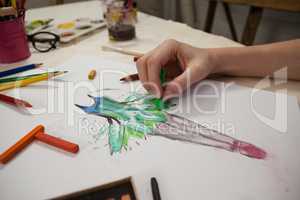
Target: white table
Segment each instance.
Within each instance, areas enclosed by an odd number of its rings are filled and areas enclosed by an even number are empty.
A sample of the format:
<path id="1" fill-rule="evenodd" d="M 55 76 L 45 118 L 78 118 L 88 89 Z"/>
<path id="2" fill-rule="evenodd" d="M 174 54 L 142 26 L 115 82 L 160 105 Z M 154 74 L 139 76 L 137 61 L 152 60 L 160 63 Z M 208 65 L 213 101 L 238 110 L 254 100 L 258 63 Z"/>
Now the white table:
<path id="1" fill-rule="evenodd" d="M 89 155 L 83 152 L 80 156 L 85 162 L 75 167 L 84 170 L 83 174 L 69 174 L 67 169 L 62 165 L 66 162 L 77 164 L 76 158 L 63 156 L 53 160 L 47 160 L 47 156 L 51 157 L 51 155 L 58 152 L 45 151 L 43 145 L 32 145 L 16 159 L 4 167 L 0 168 L 0 199 L 37 199 L 50 198 L 73 192 L 95 186 L 97 186 L 97 177 L 88 172 L 96 170 L 97 166 L 94 165 L 97 159 L 95 154 Z M 205 33 L 199 30 L 193 29 L 183 24 L 178 23 L 161 19 L 141 13 L 138 14 L 139 22 L 137 25 L 137 39 L 131 42 L 123 43 L 111 43 L 108 41 L 107 30 L 105 29 L 90 35 L 75 43 L 44 54 L 38 53 L 33 53 L 31 57 L 22 63 L 37 63 L 42 61 L 45 65 L 52 66 L 58 65 L 69 59 L 74 55 L 86 55 L 99 56 L 125 63 L 132 63 L 132 57 L 108 52 L 101 51 L 101 45 L 109 43 L 111 45 L 119 46 L 138 51 L 146 52 L 156 46 L 165 39 L 172 38 L 188 43 L 192 45 L 205 48 L 233 46 L 240 46 L 242 45 L 225 38 Z M 101 7 L 97 1 L 84 2 L 29 10 L 27 13 L 27 20 L 37 19 L 50 17 L 62 20 L 68 20 L 80 17 L 98 17 L 102 16 Z M 180 179 L 185 173 L 174 174 L 174 180 L 160 180 L 160 184 L 162 192 L 162 196 L 168 199 L 182 199 L 189 195 L 184 193 L 191 193 L 190 195 L 195 197 L 199 192 L 191 187 L 201 176 L 195 173 L 195 180 L 191 180 L 189 185 L 180 184 Z M 136 185 L 136 189 L 140 199 L 151 199 L 149 179 L 155 170 L 157 175 L 164 175 L 162 171 L 154 167 L 158 163 L 154 163 L 152 169 L 151 166 L 143 171 L 133 172 L 133 178 Z M 207 196 L 214 197 L 221 197 L 222 193 L 218 194 L 218 187 L 222 187 L 222 183 L 226 182 L 236 187 L 231 181 L 231 176 L 222 175 L 222 180 L 218 185 L 217 176 L 220 175 L 217 171 L 216 176 L 207 181 L 207 185 L 201 185 L 200 192 Z M 224 81 L 234 81 L 241 85 L 252 86 L 256 84 L 257 79 L 234 78 L 223 78 Z M 299 82 L 289 82 L 287 85 L 289 93 L 300 96 L 299 87 Z M 292 194 L 288 195 L 289 191 L 289 187 L 285 187 L 287 196 L 279 192 L 283 196 L 277 196 L 273 199 L 296 199 L 297 191 L 292 187 Z M 13 122 L 6 119 L 1 115 L 0 123 L 11 123 L 13 130 L 21 135 L 24 130 Z M 223 197 L 235 196 L 238 199 L 255 199 L 233 190 L 228 192 Z M 9 136 L 10 129 L 2 129 L 0 133 L 5 132 L 1 137 L 11 137 L 11 140 L 15 140 L 20 136 Z M 59 176 L 61 180 L 53 178 L 50 172 L 51 168 L 55 171 L 60 171 L 59 167 L 63 170 Z M 237 176 L 241 176 L 251 170 L 250 168 L 237 170 Z M 83 180 L 87 181 L 73 186 L 67 186 L 59 187 L 59 183 L 72 185 L 75 181 L 79 182 Z M 271 198 L 274 191 L 269 191 L 267 185 L 266 188 L 262 187 L 262 191 L 266 191 L 270 192 L 266 196 Z M 29 116 L 24 116 L 19 119 L 14 119 L 16 123 L 23 120 L 28 120 Z M 192 170 L 193 162 L 185 164 L 187 170 Z M 38 115 L 32 118 L 35 124 L 41 120 Z M 209 168 L 209 164 L 203 163 L 202 170 Z M 43 155 L 39 155 L 35 158 L 35 153 L 43 150 Z M 168 194 L 163 188 L 168 188 L 168 191 L 172 190 L 174 194 Z M 293 179 L 294 186 L 300 184 L 297 180 Z M 218 155 L 212 154 L 212 159 L 217 159 Z M 269 172 L 276 174 L 276 167 Z M 275 90 L 277 87 L 268 87 L 269 90 Z M 254 198 L 257 191 L 251 191 Z M 199 158 L 195 158 L 195 162 L 201 162 Z M 231 162 L 223 164 L 230 167 Z M 298 176 L 298 174 L 289 174 L 289 176 Z M 295 136 L 295 142 L 298 142 L 298 137 Z M 40 170 L 41 166 L 45 168 L 45 171 Z M 115 159 L 112 163 L 119 163 Z M 165 154 L 172 153 L 166 150 Z M 169 161 L 165 160 L 161 163 L 166 163 Z M 277 180 L 285 181 L 279 177 Z M 256 180 L 249 178 L 250 182 Z M 184 149 L 188 155 L 188 149 Z M 161 153 L 157 149 L 155 153 Z M 295 160 L 295 166 L 299 166 Z M 269 164 L 262 164 L 262 167 Z M 23 185 L 27 180 L 28 184 Z M 277 137 L 275 141 L 280 141 Z M 2 146 L 0 152 L 4 150 Z M 221 165 L 218 170 L 222 170 Z M 174 183 L 179 185 L 172 185 Z"/>
<path id="2" fill-rule="evenodd" d="M 139 13 L 139 22 L 137 25 L 137 32 L 138 40 L 133 43 L 125 45 L 115 44 L 130 49 L 146 52 L 157 46 L 161 42 L 166 39 L 173 38 L 183 42 L 185 42 L 198 47 L 207 48 L 211 48 L 233 46 L 242 46 L 242 45 L 224 37 L 205 33 L 202 31 L 194 29 L 184 24 L 171 21 L 167 21 L 159 18 L 142 13 Z M 115 57 L 116 56 L 124 62 L 128 61 L 131 57 L 102 52 L 101 51 L 101 45 L 108 43 L 107 31 L 103 31 L 88 38 L 67 48 L 62 48 L 53 52 L 42 54 L 37 53 L 32 55 L 32 56 L 27 62 L 43 60 L 45 64 L 54 65 L 61 62 L 62 59 L 66 59 L 79 52 L 83 54 L 94 55 L 103 55 Z M 29 10 L 27 14 L 26 20 L 45 18 L 54 18 L 62 21 L 82 17 L 87 17 L 101 18 L 102 16 L 101 4 L 98 2 L 92 2 L 84 3 L 80 2 L 58 6 L 53 6 Z M 219 79 L 228 82 L 233 81 L 238 84 L 250 87 L 255 87 L 259 79 L 253 78 L 243 78 L 235 77 L 225 78 L 226 77 Z M 288 81 L 284 86 L 288 89 L 288 94 L 296 96 L 300 102 L 300 82 L 296 81 Z M 278 86 L 272 84 L 265 88 L 265 90 L 274 91 L 278 90 L 282 85 Z M 161 30 L 159 31 L 152 31 L 154 30 Z"/>

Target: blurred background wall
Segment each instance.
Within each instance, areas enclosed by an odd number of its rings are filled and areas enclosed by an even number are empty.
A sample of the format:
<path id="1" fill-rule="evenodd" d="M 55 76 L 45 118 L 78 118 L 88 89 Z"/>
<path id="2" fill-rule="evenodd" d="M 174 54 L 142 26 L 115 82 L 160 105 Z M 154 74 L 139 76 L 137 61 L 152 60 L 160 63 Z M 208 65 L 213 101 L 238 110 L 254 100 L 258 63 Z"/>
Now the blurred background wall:
<path id="1" fill-rule="evenodd" d="M 208 4 L 208 0 L 136 0 L 138 3 L 139 10 L 156 16 L 181 22 L 186 23 L 194 28 L 203 29 L 207 12 Z M 263 15 L 258 31 L 256 35 L 255 44 L 265 43 L 300 38 L 300 13 L 285 12 L 265 9 Z M 241 35 L 245 25 L 249 8 L 248 6 L 234 5 L 230 5 L 234 23 L 239 39 L 241 38 Z M 231 38 L 230 30 L 225 16 L 224 9 L 218 4 L 213 26 L 212 33 Z M 56 0 L 27 0 L 27 7 L 29 8 L 40 7 L 55 4 Z M 63 0 L 65 3 L 76 2 L 81 0 Z"/>

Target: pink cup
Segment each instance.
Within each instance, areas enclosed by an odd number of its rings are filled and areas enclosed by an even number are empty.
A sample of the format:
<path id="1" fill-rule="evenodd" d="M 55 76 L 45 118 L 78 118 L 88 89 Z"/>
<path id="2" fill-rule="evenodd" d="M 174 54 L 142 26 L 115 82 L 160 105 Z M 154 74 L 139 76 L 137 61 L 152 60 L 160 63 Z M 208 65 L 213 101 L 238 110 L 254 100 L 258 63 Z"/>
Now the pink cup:
<path id="1" fill-rule="evenodd" d="M 17 62 L 23 60 L 27 58 L 31 55 L 29 48 L 25 31 L 24 22 L 24 15 L 19 17 L 18 18 L 0 22 L 0 63 L 8 63 Z"/>

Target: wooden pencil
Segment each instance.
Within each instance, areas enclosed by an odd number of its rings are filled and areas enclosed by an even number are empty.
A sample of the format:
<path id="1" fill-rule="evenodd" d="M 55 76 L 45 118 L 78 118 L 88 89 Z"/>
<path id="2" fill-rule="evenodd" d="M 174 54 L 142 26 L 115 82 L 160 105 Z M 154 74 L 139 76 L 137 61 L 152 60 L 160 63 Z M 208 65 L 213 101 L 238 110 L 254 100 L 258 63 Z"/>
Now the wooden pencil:
<path id="1" fill-rule="evenodd" d="M 48 74 L 48 72 L 47 72 L 44 73 L 34 74 L 24 76 L 20 76 L 14 77 L 4 78 L 0 79 L 0 84 L 3 83 L 13 82 L 21 80 L 24 80 L 32 77 Z"/>
<path id="2" fill-rule="evenodd" d="M 15 9 L 17 10 L 17 5 L 16 0 L 11 0 L 11 6 Z"/>
<path id="3" fill-rule="evenodd" d="M 19 107 L 19 106 L 23 107 L 27 107 L 29 108 L 33 106 L 29 103 L 23 100 L 12 97 L 7 95 L 1 94 L 0 95 L 0 101 L 8 104 L 14 106 Z"/>
<path id="4" fill-rule="evenodd" d="M 24 9 L 25 9 L 26 0 L 21 0 L 21 7 L 19 8 Z"/>
<path id="5" fill-rule="evenodd" d="M 56 72 L 51 72 L 45 75 L 41 75 L 36 77 L 29 78 L 27 79 L 14 82 L 12 82 L 0 84 L 0 91 L 8 90 L 9 89 L 22 87 L 35 83 L 42 81 L 47 80 L 53 77 L 66 73 L 66 71 L 61 71 L 61 72 L 54 73 Z"/>
<path id="6" fill-rule="evenodd" d="M 143 56 L 143 54 L 135 51 L 128 50 L 121 48 L 114 47 L 110 46 L 107 46 L 103 45 L 102 48 L 103 51 L 110 51 L 119 53 L 123 54 L 128 55 L 139 57 Z"/>
<path id="7" fill-rule="evenodd" d="M 120 81 L 127 82 L 139 80 L 139 78 L 138 73 L 134 73 L 136 74 L 132 74 L 121 78 Z M 134 56 L 134 59 L 133 59 L 135 63 L 143 54 L 138 55 L 140 56 Z"/>
<path id="8" fill-rule="evenodd" d="M 139 77 L 137 73 L 136 74 L 132 74 L 121 78 L 120 81 L 127 82 L 139 80 Z"/>
<path id="9" fill-rule="evenodd" d="M 111 51 L 123 54 L 128 55 L 134 56 L 134 62 L 136 62 L 139 58 L 143 56 L 144 54 L 139 52 L 127 50 L 122 48 L 119 48 L 108 46 L 103 45 L 102 48 L 102 50 L 107 51 Z M 137 73 L 136 74 L 132 74 L 121 78 L 120 81 L 128 82 L 133 81 L 139 80 L 139 77 Z"/>
<path id="10" fill-rule="evenodd" d="M 31 64 L 23 66 L 22 66 L 12 69 L 5 71 L 0 72 L 0 78 L 3 77 L 11 75 L 22 72 L 34 69 L 39 67 L 43 64 L 41 63 L 37 63 L 39 64 Z"/>

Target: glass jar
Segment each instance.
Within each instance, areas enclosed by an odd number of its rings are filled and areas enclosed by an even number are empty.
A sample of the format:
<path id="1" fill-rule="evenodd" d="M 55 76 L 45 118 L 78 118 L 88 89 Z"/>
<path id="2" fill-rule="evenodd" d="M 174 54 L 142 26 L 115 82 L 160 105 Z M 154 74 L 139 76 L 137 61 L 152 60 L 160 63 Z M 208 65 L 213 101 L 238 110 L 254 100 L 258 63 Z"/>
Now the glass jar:
<path id="1" fill-rule="evenodd" d="M 136 37 L 135 24 L 137 21 L 137 12 L 135 8 L 131 5 L 124 5 L 124 1 L 114 1 L 106 5 L 107 6 L 107 10 L 106 11 L 105 16 L 107 23 L 109 38 L 112 41 L 125 41 L 133 39 Z"/>

